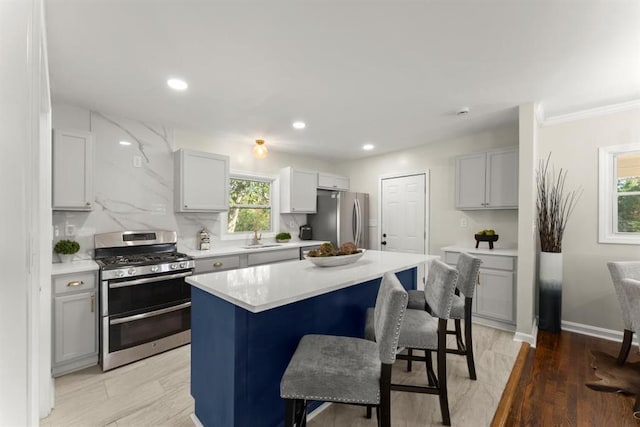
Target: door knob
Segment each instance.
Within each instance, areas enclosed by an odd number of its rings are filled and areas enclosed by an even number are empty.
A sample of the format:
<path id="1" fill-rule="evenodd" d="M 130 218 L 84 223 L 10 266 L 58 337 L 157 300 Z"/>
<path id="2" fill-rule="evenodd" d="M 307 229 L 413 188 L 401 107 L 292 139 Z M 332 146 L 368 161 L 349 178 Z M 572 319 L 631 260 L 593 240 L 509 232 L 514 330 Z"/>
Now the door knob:
<path id="1" fill-rule="evenodd" d="M 383 245 L 387 245 L 387 242 L 386 241 L 382 241 L 381 244 Z"/>
<path id="2" fill-rule="evenodd" d="M 387 235 L 385 232 L 382 236 L 384 237 L 382 238 L 386 238 L 387 236 Z"/>

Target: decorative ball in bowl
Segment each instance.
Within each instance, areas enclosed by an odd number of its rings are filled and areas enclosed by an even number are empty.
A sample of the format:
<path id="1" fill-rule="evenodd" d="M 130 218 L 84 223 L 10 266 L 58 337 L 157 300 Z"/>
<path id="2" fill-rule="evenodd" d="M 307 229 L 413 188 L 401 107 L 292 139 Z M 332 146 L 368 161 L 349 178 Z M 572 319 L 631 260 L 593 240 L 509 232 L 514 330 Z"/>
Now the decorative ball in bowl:
<path id="1" fill-rule="evenodd" d="M 360 259 L 364 254 L 365 250 L 357 248 L 352 242 L 347 242 L 342 245 L 336 250 L 331 243 L 323 243 L 318 250 L 309 252 L 306 257 L 310 262 L 319 267 L 331 267 L 345 265 L 354 263 Z"/>

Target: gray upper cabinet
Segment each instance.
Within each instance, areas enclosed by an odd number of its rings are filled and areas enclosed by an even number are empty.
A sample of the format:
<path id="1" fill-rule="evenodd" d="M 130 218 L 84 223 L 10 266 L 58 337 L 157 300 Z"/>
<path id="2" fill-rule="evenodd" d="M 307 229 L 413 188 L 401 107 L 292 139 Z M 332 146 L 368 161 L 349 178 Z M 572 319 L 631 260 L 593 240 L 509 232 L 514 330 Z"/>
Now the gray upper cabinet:
<path id="1" fill-rule="evenodd" d="M 349 178 L 342 176 L 319 172 L 318 175 L 318 189 L 324 189 L 340 191 L 349 191 Z"/>
<path id="2" fill-rule="evenodd" d="M 456 191 L 455 200 L 457 209 L 464 210 L 495 209 L 518 209 L 518 148 L 507 148 L 509 149 L 496 150 L 483 153 L 461 156 L 456 158 Z"/>
<path id="3" fill-rule="evenodd" d="M 94 148 L 93 135 L 88 132 L 55 129 L 53 133 L 52 162 L 52 209 L 57 210 L 69 210 L 88 211 L 92 209 L 94 196 L 93 187 L 93 155 Z"/>
<path id="4" fill-rule="evenodd" d="M 316 171 L 309 171 L 288 167 L 280 170 L 280 203 L 281 213 L 316 213 L 318 174 Z"/>
<path id="5" fill-rule="evenodd" d="M 174 164 L 175 172 L 175 211 L 180 212 L 212 212 L 227 211 L 229 207 L 229 156 L 181 149 L 175 152 Z"/>

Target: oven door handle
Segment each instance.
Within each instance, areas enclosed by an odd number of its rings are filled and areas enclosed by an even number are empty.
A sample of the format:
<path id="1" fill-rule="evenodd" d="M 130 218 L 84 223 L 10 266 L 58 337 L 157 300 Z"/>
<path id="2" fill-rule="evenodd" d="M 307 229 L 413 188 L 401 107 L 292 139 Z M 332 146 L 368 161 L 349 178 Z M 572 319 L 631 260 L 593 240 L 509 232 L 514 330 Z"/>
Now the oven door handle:
<path id="1" fill-rule="evenodd" d="M 146 278 L 136 279 L 128 281 L 119 282 L 113 283 L 109 283 L 109 288 L 112 289 L 131 286 L 149 283 L 171 279 L 186 277 L 192 275 L 191 270 L 189 272 L 158 276 Z"/>
<path id="2" fill-rule="evenodd" d="M 109 325 L 115 325 L 145 319 L 180 310 L 191 306 L 191 302 L 187 302 L 175 306 L 157 310 L 151 312 L 143 313 L 136 315 L 110 320 Z"/>

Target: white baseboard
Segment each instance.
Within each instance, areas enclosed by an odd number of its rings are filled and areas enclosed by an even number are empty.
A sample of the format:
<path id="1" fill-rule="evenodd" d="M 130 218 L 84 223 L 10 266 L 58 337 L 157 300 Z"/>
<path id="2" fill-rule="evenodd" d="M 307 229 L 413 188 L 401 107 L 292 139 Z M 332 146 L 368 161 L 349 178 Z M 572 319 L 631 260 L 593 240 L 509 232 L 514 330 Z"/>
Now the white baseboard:
<path id="1" fill-rule="evenodd" d="M 204 426 L 200 421 L 195 414 L 196 413 L 192 413 L 190 416 L 191 419 L 195 427 L 204 427 Z"/>
<path id="2" fill-rule="evenodd" d="M 330 402 L 325 402 L 317 408 L 308 414 L 307 415 L 307 421 L 309 421 L 331 406 L 333 404 Z"/>
<path id="3" fill-rule="evenodd" d="M 526 342 L 529 343 L 532 348 L 536 347 L 538 328 L 538 321 L 536 316 L 532 323 L 532 330 L 531 334 L 527 334 L 522 332 L 516 332 L 514 335 L 514 341 Z"/>
<path id="4" fill-rule="evenodd" d="M 589 325 L 566 321 L 562 320 L 561 323 L 561 329 L 567 331 L 612 341 L 618 342 L 622 342 L 623 338 L 623 332 Z M 638 346 L 638 339 L 635 333 L 631 344 Z"/>

